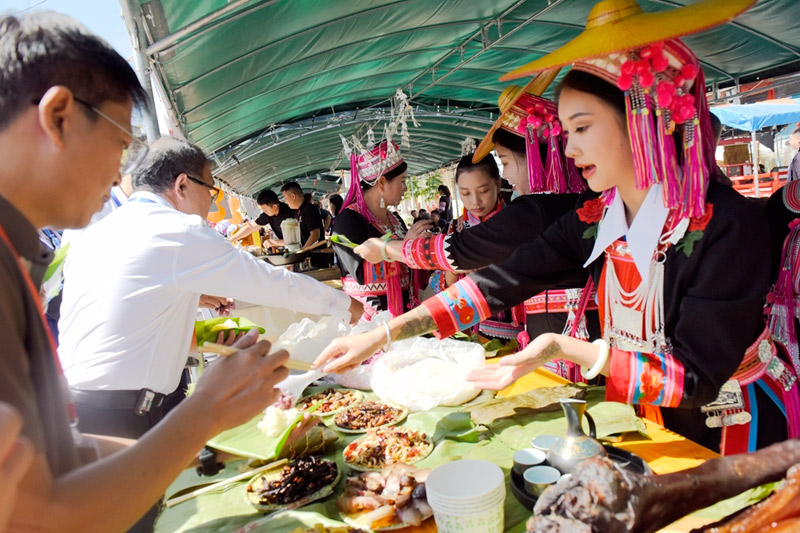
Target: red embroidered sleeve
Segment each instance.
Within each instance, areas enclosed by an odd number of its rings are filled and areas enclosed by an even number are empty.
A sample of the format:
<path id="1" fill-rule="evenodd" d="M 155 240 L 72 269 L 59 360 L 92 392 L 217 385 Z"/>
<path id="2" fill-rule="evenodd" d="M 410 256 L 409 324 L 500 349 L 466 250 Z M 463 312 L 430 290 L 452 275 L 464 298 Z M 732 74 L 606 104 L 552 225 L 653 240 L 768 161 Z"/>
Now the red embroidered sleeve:
<path id="1" fill-rule="evenodd" d="M 468 277 L 452 285 L 442 292 L 422 303 L 428 310 L 432 316 L 437 326 L 438 332 L 435 333 L 437 337 L 443 338 L 481 322 L 490 316 L 489 306 L 477 285 Z"/>
<path id="2" fill-rule="evenodd" d="M 606 386 L 606 400 L 632 404 L 647 404 L 664 407 L 678 407 L 683 396 L 684 378 L 684 369 L 682 363 L 671 355 L 663 354 L 649 354 L 612 348 L 610 355 L 610 372 Z"/>
<path id="3" fill-rule="evenodd" d="M 444 270 L 451 271 L 456 268 L 450 262 L 445 251 L 446 239 L 447 235 L 435 235 L 406 240 L 403 242 L 402 253 L 404 263 L 410 267 L 415 269 L 430 270 Z"/>

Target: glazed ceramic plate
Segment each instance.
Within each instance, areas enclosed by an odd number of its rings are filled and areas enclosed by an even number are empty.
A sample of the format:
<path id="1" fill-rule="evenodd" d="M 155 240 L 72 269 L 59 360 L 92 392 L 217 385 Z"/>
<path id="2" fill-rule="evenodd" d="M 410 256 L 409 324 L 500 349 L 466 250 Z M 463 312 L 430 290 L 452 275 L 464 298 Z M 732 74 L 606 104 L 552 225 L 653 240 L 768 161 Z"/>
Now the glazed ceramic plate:
<path id="1" fill-rule="evenodd" d="M 264 512 L 270 512 L 280 510 L 290 510 L 299 508 L 317 500 L 324 498 L 331 494 L 341 478 L 341 468 L 334 464 L 337 469 L 336 477 L 332 482 L 312 493 L 305 496 L 297 501 L 286 504 L 261 504 L 257 493 L 248 491 L 253 484 L 262 479 L 268 482 L 279 480 L 283 472 L 282 468 L 264 473 L 255 477 L 246 485 L 245 492 L 245 498 L 247 502 L 257 509 Z"/>
<path id="2" fill-rule="evenodd" d="M 386 463 L 370 467 L 348 461 L 346 457 L 343 459 L 346 465 L 353 470 L 364 472 L 369 471 L 379 471 L 386 466 L 399 463 L 408 464 L 413 464 L 427 457 L 434 450 L 434 445 L 431 439 L 426 433 L 416 430 L 408 428 L 399 428 L 405 432 L 411 432 L 423 435 L 424 440 L 427 444 L 426 449 L 418 456 L 409 461 L 398 461 L 391 463 Z M 370 437 L 369 432 L 366 435 L 350 443 L 343 452 L 343 456 L 349 450 L 355 448 L 366 439 Z M 375 430 L 376 432 L 389 431 L 393 428 L 386 427 L 386 428 Z"/>
<path id="3" fill-rule="evenodd" d="M 339 432 L 347 434 L 356 434 L 365 433 L 372 429 L 394 426 L 402 422 L 406 417 L 408 413 L 407 409 L 403 407 L 389 403 L 379 402 L 372 402 L 375 403 L 381 403 L 400 412 L 393 421 L 373 427 L 360 429 L 350 429 L 339 426 L 336 422 L 336 417 L 350 409 L 355 409 L 362 405 L 364 402 L 359 403 L 348 407 L 336 413 L 333 419 L 333 429 Z"/>
<path id="4" fill-rule="evenodd" d="M 653 473 L 648 464 L 639 456 L 629 451 L 606 444 L 604 447 L 608 455 L 608 457 L 627 470 L 639 474 L 651 474 Z M 523 477 L 512 470 L 510 474 L 512 483 L 511 484 L 512 492 L 519 502 L 528 509 L 532 510 L 537 500 L 535 496 L 530 495 L 525 489 Z"/>
<path id="5" fill-rule="evenodd" d="M 304 400 L 311 397 L 318 397 L 314 400 L 317 402 L 322 401 L 323 405 L 315 411 L 317 416 L 328 417 L 336 414 L 362 401 L 363 399 L 363 393 L 359 391 L 355 390 L 340 388 L 328 387 L 322 391 L 302 397 L 296 402 L 295 407 L 302 411 L 306 410 L 299 407 L 299 403 Z M 346 392 L 351 396 L 352 400 L 347 404 L 341 407 L 327 411 L 325 410 L 323 393 L 328 389 L 332 389 L 336 391 Z"/>

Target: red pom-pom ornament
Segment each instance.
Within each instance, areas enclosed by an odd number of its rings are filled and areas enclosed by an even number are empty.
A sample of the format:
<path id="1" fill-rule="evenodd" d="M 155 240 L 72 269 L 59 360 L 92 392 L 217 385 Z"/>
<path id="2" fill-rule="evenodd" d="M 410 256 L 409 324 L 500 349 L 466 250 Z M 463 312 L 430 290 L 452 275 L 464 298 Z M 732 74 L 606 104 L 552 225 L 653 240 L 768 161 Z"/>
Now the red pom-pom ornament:
<path id="1" fill-rule="evenodd" d="M 629 74 L 623 74 L 618 77 L 617 84 L 618 88 L 624 92 L 629 90 L 632 86 L 634 82 L 633 75 Z"/>
<path id="2" fill-rule="evenodd" d="M 669 61 L 667 57 L 662 53 L 658 54 L 659 55 L 654 55 L 651 61 L 652 66 L 655 71 L 660 73 L 665 71 L 669 65 Z"/>
<path id="3" fill-rule="evenodd" d="M 641 86 L 646 88 L 652 86 L 655 82 L 655 78 L 654 74 L 650 71 L 646 71 L 639 74 L 639 81 Z"/>
<path id="4" fill-rule="evenodd" d="M 620 69 L 622 74 L 627 75 L 633 75 L 635 71 L 636 67 L 636 63 L 633 61 L 626 61 L 621 65 Z"/>
<path id="5" fill-rule="evenodd" d="M 681 69 L 681 75 L 686 81 L 690 81 L 694 80 L 697 76 L 698 70 L 696 66 L 692 64 L 685 64 Z"/>

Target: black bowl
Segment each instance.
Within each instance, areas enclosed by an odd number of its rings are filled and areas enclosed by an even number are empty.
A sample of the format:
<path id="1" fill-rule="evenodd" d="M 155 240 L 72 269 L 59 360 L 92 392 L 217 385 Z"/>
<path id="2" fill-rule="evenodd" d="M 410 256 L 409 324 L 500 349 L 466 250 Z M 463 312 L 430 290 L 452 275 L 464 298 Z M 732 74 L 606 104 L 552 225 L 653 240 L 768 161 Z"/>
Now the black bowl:
<path id="1" fill-rule="evenodd" d="M 618 463 L 625 469 L 638 474 L 651 474 L 653 473 L 648 464 L 639 456 L 629 451 L 606 444 L 604 447 L 610 459 Z M 525 507 L 532 510 L 538 498 L 531 495 L 526 491 L 523 476 L 511 470 L 510 475 L 512 492 L 519 502 Z"/>

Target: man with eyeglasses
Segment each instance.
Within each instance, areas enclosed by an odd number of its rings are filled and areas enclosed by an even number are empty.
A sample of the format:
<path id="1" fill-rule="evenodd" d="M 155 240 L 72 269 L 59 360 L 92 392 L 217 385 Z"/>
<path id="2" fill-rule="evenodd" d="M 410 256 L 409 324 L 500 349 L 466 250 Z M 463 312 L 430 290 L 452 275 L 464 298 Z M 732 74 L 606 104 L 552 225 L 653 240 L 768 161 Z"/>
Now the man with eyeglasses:
<path id="1" fill-rule="evenodd" d="M 0 493 L 17 493 L 16 504 L 0 501 L 10 513 L 9 531 L 123 531 L 132 526 L 160 497 L 211 436 L 251 419 L 279 396 L 274 386 L 288 375 L 285 350 L 269 355 L 270 345 L 249 334 L 238 341 L 239 352 L 210 366 L 199 380 L 193 394 L 136 443 L 80 434 L 70 427 L 75 418 L 67 396 L 60 367 L 38 303 L 38 286 L 53 254 L 41 249 L 36 230 L 43 227 L 74 228 L 85 226 L 108 198 L 110 188 L 119 182 L 121 153 L 132 144 L 129 125 L 133 105 L 144 105 L 145 96 L 130 65 L 109 46 L 70 18 L 53 13 L 32 13 L 22 18 L 0 15 L 0 171 L 0 385 L 0 401 L 11 405 L 22 417 L 21 436 L 30 443 L 35 455 L 17 487 L 11 486 L 15 478 L 0 476 Z M 0 428 L 6 439 L 16 438 L 12 428 Z M 210 185 L 207 175 L 194 176 Z M 203 188 L 187 181 L 185 187 Z M 105 273 L 96 282 L 104 283 Z"/>
<path id="2" fill-rule="evenodd" d="M 83 237 L 70 248 L 65 267 L 65 284 L 59 328 L 62 332 L 59 355 L 77 407 L 80 430 L 84 432 L 138 439 L 185 395 L 178 385 L 191 343 L 199 296 L 204 293 L 223 295 L 266 306 L 317 314 L 341 314 L 360 309 L 349 296 L 309 277 L 275 267 L 233 247 L 204 222 L 219 191 L 214 185 L 210 164 L 202 150 L 182 140 L 164 137 L 151 144 L 148 154 L 133 172 L 134 193 L 125 205 L 85 231 Z"/>

